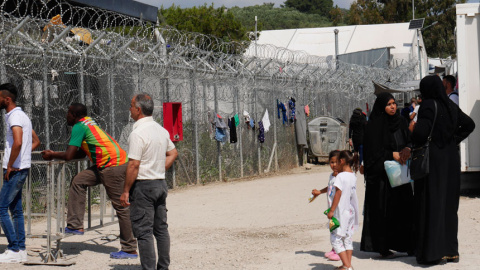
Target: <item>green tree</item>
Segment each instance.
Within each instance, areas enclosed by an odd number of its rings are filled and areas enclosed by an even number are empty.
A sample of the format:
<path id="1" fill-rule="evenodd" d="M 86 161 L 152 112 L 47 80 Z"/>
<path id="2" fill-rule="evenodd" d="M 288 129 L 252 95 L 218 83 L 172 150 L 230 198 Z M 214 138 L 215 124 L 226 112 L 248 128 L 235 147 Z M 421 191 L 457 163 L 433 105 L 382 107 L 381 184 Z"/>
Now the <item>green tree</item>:
<path id="1" fill-rule="evenodd" d="M 421 13 L 420 15 L 425 18 L 424 28 L 435 22 L 439 22 L 437 24 L 426 29 L 422 32 L 425 45 L 429 56 L 440 57 L 446 57 L 451 56 L 456 57 L 455 39 L 456 15 L 456 9 L 455 5 L 459 3 L 465 3 L 467 0 L 462 0 L 456 1 L 454 0 L 430 1 L 425 0 L 420 2 L 417 8 Z"/>
<path id="2" fill-rule="evenodd" d="M 367 24 L 378 24 L 386 22 L 381 14 L 381 6 L 374 0 L 357 0 L 351 4 L 350 10 L 348 14 L 348 24 L 352 25 Z"/>
<path id="3" fill-rule="evenodd" d="M 440 1 L 424 0 L 415 1 L 415 18 L 425 18 L 425 22 L 424 26 L 428 26 L 436 21 L 439 23 L 422 32 L 426 50 L 429 56 L 440 57 L 454 56 L 455 52 L 454 33 L 456 22 L 456 15 L 455 4 L 460 3 L 465 3 L 466 0 L 444 0 Z M 411 0 L 382 0 L 378 2 L 374 0 L 357 0 L 351 4 L 347 22 L 352 25 L 357 24 L 399 23 L 411 21 L 412 15 Z"/>
<path id="4" fill-rule="evenodd" d="M 164 26 L 168 25 L 182 31 L 195 32 L 214 36 L 220 38 L 224 41 L 248 41 L 247 31 L 240 21 L 236 19 L 232 12 L 230 12 L 223 6 L 215 9 L 212 3 L 209 7 L 205 4 L 202 6 L 182 9 L 178 6 L 173 5 L 166 9 L 162 6 L 159 11 L 159 18 L 160 24 Z"/>
<path id="5" fill-rule="evenodd" d="M 333 0 L 287 0 L 284 2 L 284 6 L 287 7 L 294 8 L 301 12 L 305 13 L 314 14 L 318 14 L 323 16 L 328 17 L 330 11 L 333 7 Z"/>
<path id="6" fill-rule="evenodd" d="M 265 30 L 290 29 L 299 28 L 307 28 L 331 26 L 331 22 L 325 17 L 315 14 L 310 14 L 302 13 L 295 9 L 286 7 L 280 8 L 275 8 L 273 3 L 265 3 L 262 5 L 258 5 L 240 8 L 241 7 L 233 7 L 228 11 L 233 13 L 236 19 L 238 19 L 247 30 L 252 31 L 254 30 L 255 22 L 255 16 L 257 16 L 257 27 L 258 31 Z"/>
<path id="7" fill-rule="evenodd" d="M 338 25 L 343 23 L 345 14 L 344 13 L 342 9 L 340 9 L 336 4 L 335 8 L 334 8 L 329 12 L 330 18 L 332 21 L 333 26 L 338 26 Z"/>

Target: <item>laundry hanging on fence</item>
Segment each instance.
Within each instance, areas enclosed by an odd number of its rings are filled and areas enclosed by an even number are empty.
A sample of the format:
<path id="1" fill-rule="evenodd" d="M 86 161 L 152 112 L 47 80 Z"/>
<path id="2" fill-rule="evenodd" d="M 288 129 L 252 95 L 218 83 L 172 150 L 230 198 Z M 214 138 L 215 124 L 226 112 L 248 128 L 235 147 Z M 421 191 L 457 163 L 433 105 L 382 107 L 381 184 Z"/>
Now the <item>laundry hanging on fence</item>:
<path id="1" fill-rule="evenodd" d="M 259 121 L 258 123 L 259 127 L 259 131 L 258 138 L 260 143 L 264 143 L 265 139 L 265 135 L 264 132 L 265 134 L 264 126 L 262 121 Z"/>
<path id="2" fill-rule="evenodd" d="M 295 129 L 297 145 L 306 147 L 307 149 L 307 141 L 306 137 L 307 131 L 306 132 L 307 128 L 305 113 L 301 110 L 299 110 L 296 117 L 297 117 L 295 123 Z"/>
<path id="3" fill-rule="evenodd" d="M 287 110 L 284 104 L 284 103 L 278 101 L 278 98 L 277 101 L 277 112 L 279 120 L 280 118 L 280 110 L 282 114 L 282 124 L 283 124 L 287 123 L 288 119 L 287 118 L 287 114 L 286 112 Z"/>
<path id="4" fill-rule="evenodd" d="M 305 105 L 304 110 L 305 108 L 305 113 L 307 117 L 311 114 L 310 113 L 309 105 Z"/>
<path id="5" fill-rule="evenodd" d="M 289 118 L 290 122 L 294 122 L 294 121 L 296 118 L 295 100 L 292 96 L 288 102 L 288 104 L 290 111 Z"/>
<path id="6" fill-rule="evenodd" d="M 239 126 L 240 124 L 240 122 L 238 114 L 235 114 L 234 117 L 235 122 L 235 126 Z"/>
<path id="7" fill-rule="evenodd" d="M 215 117 L 215 140 L 219 141 L 220 142 L 225 142 L 227 138 L 227 129 L 228 127 L 223 120 L 220 115 L 216 114 Z"/>
<path id="8" fill-rule="evenodd" d="M 261 122 L 263 123 L 264 131 L 267 132 L 269 131 L 270 124 L 271 126 L 269 119 L 268 110 L 267 108 Z"/>
<path id="9" fill-rule="evenodd" d="M 255 121 L 251 118 L 250 117 L 249 127 L 253 130 L 255 130 Z"/>
<path id="10" fill-rule="evenodd" d="M 244 120 L 244 121 L 247 125 L 248 128 L 250 128 L 249 123 L 250 125 L 251 119 L 251 118 L 248 112 L 244 110 L 243 114 Z"/>
<path id="11" fill-rule="evenodd" d="M 236 122 L 235 117 L 232 117 L 232 118 L 228 120 L 228 125 L 230 129 L 230 143 L 236 143 L 237 141 L 236 124 Z"/>

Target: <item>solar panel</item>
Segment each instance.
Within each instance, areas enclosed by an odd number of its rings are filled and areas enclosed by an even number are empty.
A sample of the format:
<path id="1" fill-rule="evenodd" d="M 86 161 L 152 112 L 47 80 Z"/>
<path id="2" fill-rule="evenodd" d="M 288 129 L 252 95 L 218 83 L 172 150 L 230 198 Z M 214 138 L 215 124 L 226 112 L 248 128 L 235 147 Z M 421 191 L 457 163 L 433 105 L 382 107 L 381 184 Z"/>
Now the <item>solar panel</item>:
<path id="1" fill-rule="evenodd" d="M 409 26 L 409 30 L 417 29 L 421 29 L 423 27 L 424 21 L 426 19 L 422 18 L 421 19 L 417 19 L 411 20 Z"/>

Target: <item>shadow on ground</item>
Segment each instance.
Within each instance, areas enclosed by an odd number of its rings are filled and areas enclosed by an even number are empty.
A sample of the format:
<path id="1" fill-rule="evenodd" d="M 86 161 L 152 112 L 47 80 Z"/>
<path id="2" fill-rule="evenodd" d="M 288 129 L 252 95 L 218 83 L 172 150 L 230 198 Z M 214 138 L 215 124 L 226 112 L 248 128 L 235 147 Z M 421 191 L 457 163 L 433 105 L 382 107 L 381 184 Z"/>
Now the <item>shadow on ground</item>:
<path id="1" fill-rule="evenodd" d="M 332 264 L 316 263 L 308 264 L 313 267 L 312 270 L 331 270 L 335 268 L 336 267 L 341 265 L 341 261 L 340 263 L 334 262 L 333 261 Z M 337 263 L 338 265 L 333 264 L 334 263 Z"/>
<path id="2" fill-rule="evenodd" d="M 111 269 L 114 270 L 140 270 L 142 269 L 141 265 L 110 265 Z"/>

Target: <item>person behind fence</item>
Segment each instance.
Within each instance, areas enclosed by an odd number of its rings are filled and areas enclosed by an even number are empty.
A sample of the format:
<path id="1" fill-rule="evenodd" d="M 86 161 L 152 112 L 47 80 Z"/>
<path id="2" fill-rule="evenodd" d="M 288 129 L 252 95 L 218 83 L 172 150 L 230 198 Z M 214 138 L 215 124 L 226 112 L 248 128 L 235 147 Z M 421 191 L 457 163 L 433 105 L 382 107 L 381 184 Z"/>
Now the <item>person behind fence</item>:
<path id="1" fill-rule="evenodd" d="M 353 151 L 359 155 L 359 163 L 362 164 L 363 160 L 363 145 L 364 131 L 367 121 L 365 116 L 363 113 L 361 108 L 356 108 L 353 112 L 349 124 L 349 146 L 353 147 Z"/>
<path id="2" fill-rule="evenodd" d="M 103 184 L 117 215 L 120 229 L 120 235 L 121 251 L 110 253 L 110 257 L 116 259 L 130 259 L 137 258 L 137 242 L 133 236 L 130 219 L 130 208 L 121 205 L 119 198 L 121 196 L 125 179 L 128 158 L 126 153 L 112 137 L 97 125 L 95 121 L 87 115 L 87 109 L 85 105 L 80 103 L 74 103 L 68 108 L 67 119 L 67 124 L 73 127 L 69 144 L 65 152 L 55 152 L 51 150 L 46 150 L 42 152 L 42 157 L 46 160 L 59 159 L 68 161 L 78 158 L 83 158 L 87 155 L 94 165 L 76 175 L 73 179 L 70 186 L 68 197 L 67 227 L 65 229 L 65 233 L 69 234 L 84 235 L 84 221 L 86 197 L 86 192 L 88 187 L 95 186 L 99 184 Z"/>
<path id="3" fill-rule="evenodd" d="M 408 184 L 392 188 L 389 182 L 383 162 L 394 160 L 404 165 L 410 156 L 411 142 L 407 121 L 397 111 L 395 100 L 392 94 L 384 92 L 379 94 L 376 99 L 365 131 L 364 144 L 364 165 L 366 185 L 365 189 L 364 220 L 360 249 L 367 252 L 378 252 L 385 259 L 394 257 L 392 250 L 399 252 L 406 252 L 413 256 L 414 248 L 414 223 L 412 215 L 414 201 L 412 187 Z"/>
<path id="4" fill-rule="evenodd" d="M 127 176 L 120 200 L 123 206 L 131 206 L 131 220 L 134 234 L 138 242 L 142 269 L 168 269 L 170 262 L 170 239 L 168 230 L 166 200 L 168 193 L 168 188 L 165 178 L 165 171 L 171 167 L 178 154 L 167 130 L 153 120 L 152 116 L 154 105 L 152 98 L 147 94 L 143 93 L 133 97 L 131 101 L 130 114 L 135 123 L 129 141 Z M 157 262 L 152 234 L 155 236 L 158 256 Z"/>
<path id="5" fill-rule="evenodd" d="M 334 185 L 335 189 L 335 193 L 331 207 L 327 213 L 328 219 L 336 218 L 339 223 L 339 227 L 332 231 L 330 238 L 331 243 L 335 251 L 339 256 L 343 264 L 335 269 L 342 270 L 353 270 L 352 264 L 353 244 L 353 235 L 359 224 L 359 216 L 358 201 L 356 191 L 356 185 L 357 179 L 354 173 L 359 169 L 358 155 L 346 150 L 344 150 L 339 153 L 337 165 L 338 174 L 335 179 Z"/>
<path id="6" fill-rule="evenodd" d="M 41 144 L 32 126 L 31 121 L 21 108 L 16 106 L 17 90 L 15 86 L 10 83 L 0 85 L 0 109 L 4 109 L 6 112 L 5 116 L 6 138 L 3 161 L 3 171 L 4 181 L 0 193 L 0 223 L 8 242 L 7 250 L 0 256 L 0 263 L 18 263 L 27 261 L 27 255 L 25 243 L 25 236 L 24 219 L 22 205 L 22 189 L 29 172 L 31 165 L 31 152 Z M 9 215 L 9 209 L 12 216 Z"/>

